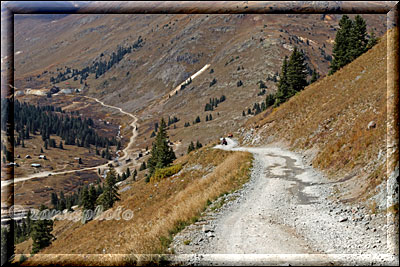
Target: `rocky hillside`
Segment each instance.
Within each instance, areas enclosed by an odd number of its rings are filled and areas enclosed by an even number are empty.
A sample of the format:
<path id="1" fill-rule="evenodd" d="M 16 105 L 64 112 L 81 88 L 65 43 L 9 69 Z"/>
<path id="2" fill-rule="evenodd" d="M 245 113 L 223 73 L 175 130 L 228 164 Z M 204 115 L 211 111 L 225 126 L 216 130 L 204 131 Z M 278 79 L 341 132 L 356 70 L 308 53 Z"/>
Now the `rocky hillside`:
<path id="1" fill-rule="evenodd" d="M 326 77 L 307 87 L 278 108 L 268 110 L 251 119 L 246 123 L 246 127 L 240 130 L 244 143 L 256 145 L 278 142 L 283 143 L 289 148 L 303 152 L 308 156 L 309 164 L 322 170 L 334 180 L 343 182 L 337 187 L 336 196 L 345 201 L 353 201 L 368 200 L 367 204 L 374 210 L 378 208 L 386 209 L 386 158 L 387 101 L 386 97 L 387 51 L 387 38 L 398 38 L 390 31 L 389 35 L 385 35 L 376 46 L 333 75 Z M 395 179 L 393 174 L 390 179 Z"/>

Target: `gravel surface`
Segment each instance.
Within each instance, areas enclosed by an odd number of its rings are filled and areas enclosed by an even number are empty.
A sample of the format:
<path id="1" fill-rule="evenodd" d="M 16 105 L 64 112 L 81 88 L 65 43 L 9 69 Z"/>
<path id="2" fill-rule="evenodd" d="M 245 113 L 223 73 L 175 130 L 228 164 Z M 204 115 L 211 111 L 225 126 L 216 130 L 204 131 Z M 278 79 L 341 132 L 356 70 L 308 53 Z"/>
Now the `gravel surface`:
<path id="1" fill-rule="evenodd" d="M 177 256 L 178 262 L 189 265 L 271 265 L 292 264 L 317 265 L 321 264 L 340 265 L 386 265 L 399 264 L 398 259 L 387 253 L 387 232 L 386 215 L 368 214 L 364 208 L 359 206 L 348 206 L 334 200 L 333 183 L 326 179 L 323 175 L 304 163 L 301 155 L 276 147 L 249 148 L 238 147 L 235 141 L 228 139 L 228 146 L 217 145 L 216 148 L 229 150 L 248 151 L 254 154 L 253 168 L 250 180 L 239 190 L 231 194 L 221 197 L 212 203 L 198 222 L 187 227 L 175 236 L 170 248 Z"/>

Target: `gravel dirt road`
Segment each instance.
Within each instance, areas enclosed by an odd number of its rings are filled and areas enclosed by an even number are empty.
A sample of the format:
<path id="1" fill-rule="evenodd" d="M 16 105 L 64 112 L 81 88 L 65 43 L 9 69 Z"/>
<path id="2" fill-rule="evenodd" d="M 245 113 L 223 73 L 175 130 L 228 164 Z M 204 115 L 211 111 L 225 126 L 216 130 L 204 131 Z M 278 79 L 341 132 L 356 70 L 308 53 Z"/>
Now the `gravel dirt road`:
<path id="1" fill-rule="evenodd" d="M 170 249 L 177 255 L 176 260 L 191 265 L 279 265 L 283 264 L 308 265 L 334 265 L 353 264 L 379 265 L 398 264 L 398 260 L 387 252 L 386 216 L 369 214 L 361 206 L 347 206 L 332 199 L 332 183 L 311 167 L 303 163 L 302 156 L 279 147 L 238 147 L 234 140 L 227 138 L 228 145 L 219 145 L 214 148 L 220 149 L 251 152 L 254 156 L 253 168 L 250 180 L 237 192 L 219 198 L 210 205 L 201 220 L 187 227 L 175 237 Z"/>

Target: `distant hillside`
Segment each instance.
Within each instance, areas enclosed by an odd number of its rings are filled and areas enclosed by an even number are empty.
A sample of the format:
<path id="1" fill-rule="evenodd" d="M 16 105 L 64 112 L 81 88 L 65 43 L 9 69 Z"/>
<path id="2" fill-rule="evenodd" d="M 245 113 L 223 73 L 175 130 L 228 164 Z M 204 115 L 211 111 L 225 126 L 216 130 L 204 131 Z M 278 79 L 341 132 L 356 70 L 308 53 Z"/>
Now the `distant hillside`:
<path id="1" fill-rule="evenodd" d="M 284 56 L 289 55 L 295 45 L 305 52 L 309 70 L 315 69 L 322 75 L 327 73 L 331 58 L 333 42 L 341 15 L 295 14 L 282 15 L 278 14 L 170 14 L 166 15 L 102 14 L 72 14 L 66 17 L 51 21 L 44 21 L 28 15 L 17 15 L 24 18 L 15 21 L 15 85 L 18 89 L 51 87 L 50 79 L 63 76 L 66 80 L 57 81 L 55 85 L 61 88 L 83 88 L 82 94 L 99 98 L 106 103 L 122 107 L 129 112 L 136 112 L 140 117 L 139 137 L 137 145 L 143 148 L 151 145 L 150 136 L 159 117 L 176 116 L 179 120 L 171 130 L 171 141 L 183 144 L 178 148 L 178 154 L 183 154 L 194 137 L 204 143 L 212 142 L 215 138 L 237 129 L 249 116 L 242 116 L 242 112 L 265 98 L 260 87 L 260 80 L 266 85 L 265 94 L 276 91 L 275 82 Z M 129 48 L 140 39 L 142 43 L 121 57 L 115 57 L 108 69 L 104 72 L 104 64 L 97 78 L 94 72 L 81 81 L 81 74 L 71 77 L 73 72 L 92 67 L 97 62 L 109 63 L 113 53 L 117 54 L 120 47 Z M 382 15 L 363 15 L 368 25 L 368 32 L 374 31 L 380 37 L 386 29 L 386 17 Z M 211 64 L 207 70 L 192 81 L 185 89 L 165 102 L 159 102 L 163 97 L 191 75 L 203 68 L 207 64 Z M 205 112 L 205 106 L 212 98 L 220 98 L 224 94 L 227 100 L 211 112 Z M 193 122 L 198 115 L 201 122 L 193 126 Z M 205 122 L 208 115 L 212 115 L 213 121 Z M 185 123 L 190 123 L 191 127 L 184 127 Z M 71 72 L 65 75 L 69 68 Z"/>
<path id="2" fill-rule="evenodd" d="M 337 196 L 348 201 L 367 199 L 371 197 L 370 206 L 386 208 L 385 183 L 381 184 L 386 178 L 386 109 L 386 83 L 387 63 L 386 59 L 388 35 L 384 35 L 376 46 L 333 75 L 326 77 L 307 87 L 278 108 L 266 111 L 253 118 L 246 123 L 246 127 L 241 130 L 243 141 L 248 144 L 257 145 L 278 142 L 282 142 L 292 149 L 303 151 L 309 156 L 311 165 L 322 170 L 336 181 L 341 181 L 341 187 L 337 186 Z M 390 38 L 398 38 L 392 34 Z"/>

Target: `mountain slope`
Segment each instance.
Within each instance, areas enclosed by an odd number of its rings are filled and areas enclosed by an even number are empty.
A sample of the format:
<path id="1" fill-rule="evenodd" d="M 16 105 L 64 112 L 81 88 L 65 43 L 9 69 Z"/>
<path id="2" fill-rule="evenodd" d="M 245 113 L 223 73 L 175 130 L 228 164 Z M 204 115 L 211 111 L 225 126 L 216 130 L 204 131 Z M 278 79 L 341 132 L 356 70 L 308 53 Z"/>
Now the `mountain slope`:
<path id="1" fill-rule="evenodd" d="M 150 136 L 159 117 L 175 116 L 181 120 L 176 125 L 177 129 L 171 129 L 171 141 L 183 144 L 177 148 L 177 154 L 183 154 L 195 135 L 202 143 L 207 143 L 224 134 L 233 131 L 249 117 L 242 117 L 242 111 L 253 107 L 254 102 L 261 102 L 266 95 L 257 95 L 261 92 L 258 82 L 262 81 L 267 86 L 266 94 L 276 90 L 275 80 L 283 57 L 290 54 L 293 47 L 297 46 L 306 52 L 309 69 L 315 69 L 323 75 L 327 73 L 332 46 L 340 15 L 296 14 L 283 15 L 273 14 L 239 14 L 211 15 L 199 14 L 142 15 L 125 14 L 113 15 L 91 14 L 72 14 L 66 17 L 49 22 L 36 19 L 26 15 L 18 15 L 26 19 L 16 19 L 15 49 L 16 87 L 21 90 L 28 88 L 43 88 L 47 91 L 52 85 L 49 81 L 67 68 L 82 69 L 91 65 L 94 61 L 107 60 L 121 46 L 125 47 L 137 41 L 139 37 L 143 38 L 143 46 L 127 54 L 104 74 L 96 79 L 93 73 L 85 80 L 87 87 L 72 78 L 54 84 L 62 88 L 82 88 L 84 95 L 96 97 L 109 104 L 122 107 L 129 112 L 138 113 L 140 126 L 137 147 L 143 149 L 151 144 Z M 210 67 L 181 92 L 161 104 L 160 99 L 191 75 L 203 68 L 208 63 Z M 386 17 L 381 15 L 365 15 L 369 31 L 374 30 L 379 36 L 385 30 Z M 204 107 L 210 98 L 220 98 L 223 94 L 228 99 L 212 112 L 205 112 Z M 201 123 L 185 128 L 184 124 L 188 122 L 192 125 L 197 115 L 201 118 Z M 206 123 L 206 115 L 213 115 L 213 120 Z M 236 86 L 240 80 L 244 84 L 240 87 Z M 210 87 L 212 79 L 218 81 Z"/>
<path id="2" fill-rule="evenodd" d="M 338 189 L 337 197 L 349 201 L 357 201 L 372 197 L 370 204 L 374 207 L 385 208 L 386 204 L 385 191 L 385 183 L 381 184 L 386 178 L 386 144 L 387 108 L 386 101 L 387 45 L 387 35 L 385 35 L 376 46 L 331 76 L 326 77 L 307 87 L 278 108 L 264 112 L 248 121 L 245 128 L 241 130 L 244 143 L 256 145 L 277 142 L 282 142 L 292 149 L 303 151 L 309 156 L 310 164 L 322 170 L 334 180 L 343 182 Z M 389 38 L 397 38 L 391 34 Z"/>

